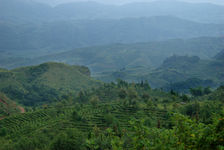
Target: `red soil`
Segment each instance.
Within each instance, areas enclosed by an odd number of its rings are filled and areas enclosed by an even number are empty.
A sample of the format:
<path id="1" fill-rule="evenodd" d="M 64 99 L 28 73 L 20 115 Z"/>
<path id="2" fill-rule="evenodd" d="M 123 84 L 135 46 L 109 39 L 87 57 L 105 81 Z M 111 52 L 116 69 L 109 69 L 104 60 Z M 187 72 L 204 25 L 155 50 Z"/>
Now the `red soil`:
<path id="1" fill-rule="evenodd" d="M 5 100 L 0 99 L 0 102 L 6 104 L 4 105 L 8 105 L 9 104 L 4 101 Z"/>
<path id="2" fill-rule="evenodd" d="M 25 113 L 25 109 L 23 107 L 19 106 L 17 107 L 20 109 L 21 113 Z"/>
<path id="3" fill-rule="evenodd" d="M 18 109 L 20 110 L 20 113 L 25 113 L 25 109 L 23 107 L 19 106 L 18 105 Z M 9 104 L 4 101 L 5 100 L 0 99 L 0 103 L 2 103 L 8 106 Z M 1 118 L 0 116 L 0 120 L 4 120 L 2 119 L 6 118 L 6 116 L 2 116 Z M 16 104 L 12 104 L 14 105 L 15 108 L 16 106 Z"/>
<path id="4" fill-rule="evenodd" d="M 0 117 L 0 120 L 2 120 L 6 117 L 2 116 L 4 117 Z"/>

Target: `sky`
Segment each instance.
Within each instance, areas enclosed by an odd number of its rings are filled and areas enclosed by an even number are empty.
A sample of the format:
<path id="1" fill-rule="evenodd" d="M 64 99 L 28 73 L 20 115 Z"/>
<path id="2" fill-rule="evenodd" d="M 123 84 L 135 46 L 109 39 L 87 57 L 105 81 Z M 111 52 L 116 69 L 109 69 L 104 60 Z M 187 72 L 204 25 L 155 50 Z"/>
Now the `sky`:
<path id="1" fill-rule="evenodd" d="M 35 1 L 44 2 L 49 4 L 49 3 L 53 5 L 59 4 L 62 3 L 74 2 L 87 1 L 94 1 L 107 4 L 122 4 L 136 2 L 147 2 L 156 1 L 154 0 L 32 0 Z M 207 2 L 216 4 L 220 4 L 224 5 L 224 0 L 182 0 L 180 1 L 195 2 Z"/>

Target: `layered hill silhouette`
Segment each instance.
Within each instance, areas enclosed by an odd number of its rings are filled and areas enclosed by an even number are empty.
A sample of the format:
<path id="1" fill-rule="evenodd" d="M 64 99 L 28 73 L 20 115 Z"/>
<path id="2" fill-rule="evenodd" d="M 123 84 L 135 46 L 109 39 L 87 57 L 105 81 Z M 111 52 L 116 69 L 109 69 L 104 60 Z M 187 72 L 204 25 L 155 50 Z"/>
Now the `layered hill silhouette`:
<path id="1" fill-rule="evenodd" d="M 40 23 L 15 24 L 0 21 L 0 34 L 2 35 L 0 38 L 0 51 L 17 52 L 29 51 L 28 53 L 32 52 L 36 54 L 37 50 L 41 54 L 45 54 L 49 52 L 58 52 L 72 49 L 73 48 L 87 47 L 91 46 L 112 44 L 117 43 L 134 43 L 139 42 L 160 41 L 179 38 L 184 39 L 207 36 L 205 37 L 221 37 L 224 33 L 224 26 L 221 24 L 211 24 L 199 23 L 170 16 L 153 16 L 155 17 L 143 18 L 135 18 L 113 19 L 80 20 L 69 20 L 55 21 Z"/>
<path id="2" fill-rule="evenodd" d="M 221 5 L 217 5 L 206 3 L 198 3 L 198 4 L 182 2 L 173 0 L 165 0 L 167 1 L 160 0 L 152 2 L 146 3 L 132 3 L 119 6 L 113 5 L 105 5 L 100 3 L 92 2 L 81 2 L 62 4 L 55 7 L 51 7 L 42 3 L 26 0 L 15 0 L 11 1 L 7 0 L 0 0 L 0 16 L 1 20 L 5 21 L 18 22 L 28 22 L 47 21 L 52 20 L 75 19 L 103 19 L 108 18 L 119 19 L 117 18 L 144 17 L 156 16 L 167 15 L 174 16 L 194 21 L 208 23 L 224 23 L 223 15 L 224 13 L 224 7 Z"/>
<path id="3" fill-rule="evenodd" d="M 173 55 L 173 54 L 182 55 L 200 56 L 200 58 L 205 59 L 209 59 L 210 57 L 215 55 L 222 50 L 224 46 L 224 42 L 223 38 L 201 37 L 199 38 L 185 39 L 176 39 L 164 41 L 150 42 L 145 43 L 125 44 L 113 44 L 102 46 L 98 46 L 82 48 L 77 48 L 69 51 L 38 57 L 38 53 L 42 52 L 36 51 L 35 53 L 37 56 L 31 59 L 29 54 L 24 53 L 28 51 L 20 51 L 14 52 L 4 51 L 0 52 L 0 66 L 6 68 L 14 68 L 22 66 L 34 65 L 50 61 L 63 62 L 68 64 L 77 65 L 82 65 L 86 66 L 91 69 L 92 75 L 101 72 L 107 72 L 119 70 L 124 68 L 143 67 L 148 67 L 152 68 L 159 67 L 166 58 Z"/>

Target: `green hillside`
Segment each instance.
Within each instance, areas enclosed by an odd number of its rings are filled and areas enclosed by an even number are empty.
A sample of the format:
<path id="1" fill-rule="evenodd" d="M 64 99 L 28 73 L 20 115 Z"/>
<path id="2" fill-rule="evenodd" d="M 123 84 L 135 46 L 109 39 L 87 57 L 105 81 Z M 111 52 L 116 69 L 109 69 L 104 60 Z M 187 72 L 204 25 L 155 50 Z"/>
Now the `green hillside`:
<path id="1" fill-rule="evenodd" d="M 7 71 L 0 71 L 0 91 L 6 94 L 10 98 L 25 105 L 32 105 L 41 103 L 45 102 L 50 102 L 54 101 L 59 100 L 64 93 L 75 93 L 83 89 L 87 89 L 101 84 L 98 81 L 91 79 L 89 70 L 87 67 L 79 66 L 70 66 L 65 64 L 57 63 L 46 63 L 36 66 L 19 68 Z"/>
<path id="2" fill-rule="evenodd" d="M 71 100 L 67 99 L 65 101 L 42 107 L 24 114 L 13 115 L 0 121 L 0 148 L 9 150 L 42 149 L 50 150 L 61 149 L 78 149 L 82 150 L 89 149 L 93 150 L 108 149 L 142 149 L 136 147 L 146 147 L 150 150 L 161 149 L 182 149 L 182 147 L 187 150 L 202 148 L 207 150 L 212 149 L 220 150 L 224 146 L 222 141 L 223 135 L 223 101 L 222 97 L 224 90 L 222 86 L 210 94 L 197 97 L 192 97 L 185 95 L 179 95 L 173 92 L 167 93 L 160 90 L 154 90 L 146 83 L 128 83 L 120 80 L 116 83 L 105 84 L 98 88 L 81 92 Z"/>
<path id="3" fill-rule="evenodd" d="M 0 150 L 224 150 L 224 12 L 224 6 L 218 5 L 222 0 L 171 0 L 127 0 L 0 0 Z M 46 5 L 49 3 L 61 3 L 58 5 Z M 201 3 L 206 1 L 210 3 Z M 117 5 L 109 5 L 113 3 Z"/>

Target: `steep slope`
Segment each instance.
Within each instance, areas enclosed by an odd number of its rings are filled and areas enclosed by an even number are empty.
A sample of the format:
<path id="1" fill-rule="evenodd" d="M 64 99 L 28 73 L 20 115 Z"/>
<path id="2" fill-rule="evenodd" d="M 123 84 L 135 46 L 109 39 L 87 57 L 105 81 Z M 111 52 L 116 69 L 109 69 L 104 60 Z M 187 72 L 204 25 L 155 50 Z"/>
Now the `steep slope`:
<path id="1" fill-rule="evenodd" d="M 1 84 L 0 87 L 0 91 L 6 94 L 10 98 L 26 105 L 30 105 L 39 104 L 45 102 L 50 102 L 62 99 L 61 96 L 64 94 L 75 93 L 83 89 L 86 89 L 97 86 L 101 83 L 90 78 L 90 73 L 88 68 L 79 66 L 71 66 L 63 64 L 57 63 L 45 63 L 38 66 L 27 67 L 15 69 L 10 71 L 4 71 L 0 72 L 0 80 Z"/>

